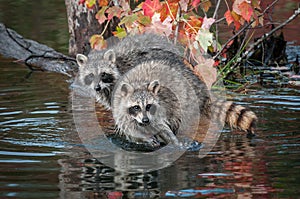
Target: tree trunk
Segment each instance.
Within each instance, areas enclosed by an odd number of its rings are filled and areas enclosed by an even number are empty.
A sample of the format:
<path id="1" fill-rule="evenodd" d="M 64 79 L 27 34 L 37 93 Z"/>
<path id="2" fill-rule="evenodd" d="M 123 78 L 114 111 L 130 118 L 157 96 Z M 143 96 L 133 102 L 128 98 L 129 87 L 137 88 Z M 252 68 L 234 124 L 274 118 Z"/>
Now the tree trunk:
<path id="1" fill-rule="evenodd" d="M 69 55 L 74 56 L 78 53 L 87 55 L 91 49 L 89 41 L 90 37 L 95 34 L 101 34 L 104 29 L 104 24 L 99 24 L 95 17 L 96 14 L 100 7 L 96 6 L 92 9 L 88 9 L 83 4 L 79 5 L 78 1 L 70 0 L 65 0 L 66 8 L 67 8 L 68 22 L 70 36 L 69 43 Z M 104 38 L 108 38 L 108 37 L 112 36 L 112 32 L 115 22 L 109 24 L 110 25 L 104 35 L 103 33 Z"/>
<path id="2" fill-rule="evenodd" d="M 98 9 L 98 5 L 93 9 L 88 9 L 83 5 L 79 5 L 79 1 L 69 0 L 65 0 L 67 11 L 70 36 L 69 51 L 69 56 L 62 54 L 47 46 L 34 41 L 30 40 L 24 38 L 13 30 L 7 28 L 2 24 L 0 22 L 0 54 L 5 57 L 17 59 L 18 62 L 25 63 L 30 69 L 34 70 L 36 69 L 61 73 L 69 76 L 73 76 L 77 73 L 78 66 L 74 58 L 77 53 L 88 54 L 91 49 L 89 42 L 90 37 L 95 34 L 100 34 L 104 29 L 104 24 L 99 24 L 95 17 L 96 12 Z M 112 37 L 112 32 L 115 28 L 117 21 L 111 20 L 111 22 L 107 28 L 106 32 L 103 34 L 104 38 Z"/>

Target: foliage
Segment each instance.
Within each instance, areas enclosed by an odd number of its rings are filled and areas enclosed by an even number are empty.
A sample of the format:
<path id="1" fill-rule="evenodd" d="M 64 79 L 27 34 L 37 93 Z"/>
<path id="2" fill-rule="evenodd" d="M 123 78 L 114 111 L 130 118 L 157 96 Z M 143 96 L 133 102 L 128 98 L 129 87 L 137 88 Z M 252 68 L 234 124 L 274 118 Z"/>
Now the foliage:
<path id="1" fill-rule="evenodd" d="M 104 0 L 98 0 L 98 4 L 100 8 L 95 17 L 100 24 L 106 23 L 106 27 L 114 17 L 119 19 L 120 21 L 113 35 L 121 39 L 128 34 L 141 34 L 150 32 L 167 36 L 175 42 L 179 41 L 183 46 L 187 46 L 185 52 L 189 52 L 189 60 L 194 63 L 198 63 L 194 66 L 194 70 L 197 74 L 201 71 L 210 71 L 211 77 L 216 79 L 216 70 L 212 67 L 217 64 L 211 59 L 204 58 L 203 55 L 207 53 L 214 54 L 220 50 L 220 46 L 217 41 L 216 35 L 212 30 L 212 26 L 216 25 L 216 19 L 208 16 L 208 12 L 213 9 L 212 4 L 210 0 L 146 0 L 136 6 L 131 3 L 138 0 L 131 1 L 127 0 L 116 0 L 112 1 Z M 226 0 L 228 10 L 223 14 L 228 24 L 234 26 L 235 30 L 239 30 L 244 24 L 253 21 L 252 26 L 256 26 L 262 23 L 262 18 L 260 12 L 260 0 L 230 0 L 229 4 Z M 102 35 L 104 32 L 100 35 L 94 35 L 90 40 L 92 47 L 98 49 L 105 48 L 106 44 Z M 96 0 L 80 0 L 79 4 L 84 4 L 87 8 L 92 8 L 97 4 Z M 200 67 L 208 67 L 204 69 Z"/>

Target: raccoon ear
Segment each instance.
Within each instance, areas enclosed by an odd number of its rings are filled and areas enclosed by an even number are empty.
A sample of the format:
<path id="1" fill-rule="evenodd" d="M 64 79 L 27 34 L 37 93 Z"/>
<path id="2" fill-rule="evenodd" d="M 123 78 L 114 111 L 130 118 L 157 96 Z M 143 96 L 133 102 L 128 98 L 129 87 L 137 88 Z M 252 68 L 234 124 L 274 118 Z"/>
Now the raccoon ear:
<path id="1" fill-rule="evenodd" d="M 78 63 L 79 67 L 83 67 L 85 64 L 86 66 L 86 64 L 88 60 L 88 59 L 85 55 L 81 54 L 77 54 L 76 57 L 77 65 Z"/>
<path id="2" fill-rule="evenodd" d="M 157 95 L 160 89 L 160 84 L 158 80 L 153 80 L 155 81 L 150 82 L 148 86 L 148 90 L 151 92 L 152 92 L 156 95 Z"/>
<path id="3" fill-rule="evenodd" d="M 108 51 L 104 53 L 104 59 L 108 61 L 112 61 L 110 62 L 115 63 L 116 59 L 116 55 L 114 51 L 114 50 L 111 49 L 109 50 Z"/>
<path id="4" fill-rule="evenodd" d="M 128 96 L 128 95 L 133 93 L 134 89 L 132 86 L 126 83 L 124 83 L 121 88 L 121 95 L 124 97 Z"/>

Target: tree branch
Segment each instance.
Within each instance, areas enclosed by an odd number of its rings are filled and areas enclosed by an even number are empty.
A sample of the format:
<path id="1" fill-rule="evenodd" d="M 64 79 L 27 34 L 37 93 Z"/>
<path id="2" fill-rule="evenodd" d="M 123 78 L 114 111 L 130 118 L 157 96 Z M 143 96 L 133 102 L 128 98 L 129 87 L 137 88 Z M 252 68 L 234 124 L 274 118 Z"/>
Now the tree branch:
<path id="1" fill-rule="evenodd" d="M 289 17 L 286 21 L 280 24 L 280 25 L 273 29 L 269 32 L 265 34 L 252 45 L 243 55 L 239 60 L 241 60 L 237 62 L 234 62 L 236 63 L 232 66 L 231 66 L 229 71 L 231 71 L 240 64 L 240 62 L 247 57 L 250 52 L 258 45 L 265 40 L 275 33 L 277 31 L 282 28 L 296 18 L 300 13 L 300 8 L 299 6 L 297 10 L 295 10 L 294 14 Z M 226 75 L 225 78 L 227 77 Z"/>
<path id="2" fill-rule="evenodd" d="M 220 55 L 225 48 L 226 48 L 228 44 L 238 36 L 248 28 L 256 21 L 254 20 L 251 21 L 241 29 L 233 36 L 226 42 L 220 50 L 213 58 L 214 59 L 215 59 L 220 56 Z M 272 7 L 280 0 L 276 0 L 271 3 L 273 4 L 271 4 L 265 8 L 266 9 L 262 12 L 263 13 L 259 15 L 258 18 L 262 16 Z"/>

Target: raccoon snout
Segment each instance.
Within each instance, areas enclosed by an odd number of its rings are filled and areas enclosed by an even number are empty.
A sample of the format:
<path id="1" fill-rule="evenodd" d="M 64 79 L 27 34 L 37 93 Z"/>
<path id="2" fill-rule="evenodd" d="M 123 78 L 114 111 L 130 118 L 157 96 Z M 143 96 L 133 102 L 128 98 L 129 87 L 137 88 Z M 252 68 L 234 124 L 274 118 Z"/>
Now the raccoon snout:
<path id="1" fill-rule="evenodd" d="M 150 122 L 149 118 L 148 117 L 144 117 L 142 120 L 143 124 L 149 124 Z"/>
<path id="2" fill-rule="evenodd" d="M 94 91 L 100 92 L 101 91 L 101 87 L 98 83 L 98 85 L 96 85 L 94 89 L 96 90 Z"/>

